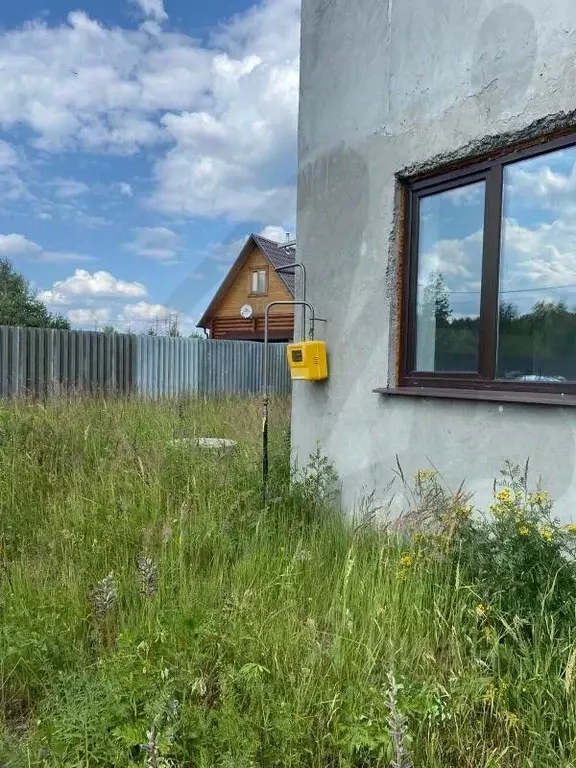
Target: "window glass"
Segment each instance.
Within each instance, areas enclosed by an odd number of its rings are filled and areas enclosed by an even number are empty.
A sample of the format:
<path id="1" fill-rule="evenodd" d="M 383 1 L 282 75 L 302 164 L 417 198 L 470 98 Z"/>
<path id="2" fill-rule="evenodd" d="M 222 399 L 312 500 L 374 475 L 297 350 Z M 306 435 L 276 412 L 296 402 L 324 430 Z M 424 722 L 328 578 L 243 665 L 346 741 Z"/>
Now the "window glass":
<path id="1" fill-rule="evenodd" d="M 419 235 L 416 310 L 416 370 L 423 372 L 477 372 L 479 353 L 479 328 L 484 218 L 485 183 L 482 181 L 421 198 L 419 212 Z"/>
<path id="2" fill-rule="evenodd" d="M 576 147 L 571 147 L 508 165 L 504 167 L 503 222 L 500 272 L 499 328 L 497 358 L 498 377 L 506 381 L 558 382 L 576 379 Z"/>
<path id="3" fill-rule="evenodd" d="M 252 272 L 252 287 L 251 289 L 252 293 L 266 293 L 266 270 L 258 270 Z"/>

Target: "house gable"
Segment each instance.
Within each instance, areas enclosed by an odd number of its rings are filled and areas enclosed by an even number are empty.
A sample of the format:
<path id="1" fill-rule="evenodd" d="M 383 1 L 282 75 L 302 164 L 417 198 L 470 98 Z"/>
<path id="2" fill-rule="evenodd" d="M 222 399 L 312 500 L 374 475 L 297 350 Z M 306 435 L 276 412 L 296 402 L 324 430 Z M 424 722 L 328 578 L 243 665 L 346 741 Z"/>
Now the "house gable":
<path id="1" fill-rule="evenodd" d="M 252 307 L 254 316 L 260 316 L 264 314 L 267 304 L 273 301 L 282 300 L 291 300 L 292 298 L 285 284 L 282 282 L 267 258 L 256 245 L 247 257 L 243 266 L 236 275 L 214 311 L 214 316 L 239 316 L 241 307 L 248 302 Z M 262 295 L 253 295 L 251 288 L 252 272 L 261 269 L 265 270 L 267 274 L 267 293 Z M 270 311 L 281 310 L 287 311 L 293 308 L 279 307 Z"/>
<path id="2" fill-rule="evenodd" d="M 236 261 L 231 268 L 200 321 L 199 327 L 209 327 L 216 320 L 223 318 L 240 318 L 240 310 L 243 305 L 248 304 L 253 308 L 253 318 L 263 317 L 267 304 L 273 301 L 288 301 L 294 299 L 285 282 L 276 272 L 273 265 L 265 252 L 254 237 L 250 237 Z M 267 273 L 267 293 L 262 295 L 252 295 L 252 272 L 259 269 L 265 269 Z M 272 308 L 271 313 L 293 315 L 293 307 L 280 307 Z"/>

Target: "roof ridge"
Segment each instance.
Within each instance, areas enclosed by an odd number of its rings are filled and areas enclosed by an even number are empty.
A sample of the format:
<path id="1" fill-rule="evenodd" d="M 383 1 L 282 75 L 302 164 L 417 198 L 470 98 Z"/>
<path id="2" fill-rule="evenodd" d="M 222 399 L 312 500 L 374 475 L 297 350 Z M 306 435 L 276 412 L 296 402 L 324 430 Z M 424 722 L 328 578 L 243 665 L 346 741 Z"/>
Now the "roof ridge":
<path id="1" fill-rule="evenodd" d="M 282 244 L 278 242 L 259 234 L 253 234 L 252 236 L 266 241 L 278 247 L 282 247 Z"/>

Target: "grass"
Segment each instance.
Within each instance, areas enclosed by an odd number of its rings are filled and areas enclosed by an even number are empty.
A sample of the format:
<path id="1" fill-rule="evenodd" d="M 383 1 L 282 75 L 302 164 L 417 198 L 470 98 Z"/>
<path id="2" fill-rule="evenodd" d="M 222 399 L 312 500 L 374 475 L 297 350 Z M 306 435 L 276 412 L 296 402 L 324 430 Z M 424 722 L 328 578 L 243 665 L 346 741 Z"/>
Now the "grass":
<path id="1" fill-rule="evenodd" d="M 555 623 L 555 614 L 537 610 L 530 627 L 494 607 L 478 610 L 483 598 L 455 558 L 429 553 L 426 544 L 393 539 L 380 527 L 345 523 L 322 498 L 329 469 L 321 463 L 289 487 L 288 402 L 273 402 L 269 507 L 263 510 L 260 483 L 260 418 L 257 401 L 216 400 L 160 403 L 77 401 L 39 405 L 22 404 L 0 410 L 0 765 L 70 768 L 147 766 L 324 768 L 396 765 L 442 767 L 569 766 L 574 764 L 576 635 Z M 238 439 L 237 449 L 224 454 L 169 442 L 196 435 Z"/>

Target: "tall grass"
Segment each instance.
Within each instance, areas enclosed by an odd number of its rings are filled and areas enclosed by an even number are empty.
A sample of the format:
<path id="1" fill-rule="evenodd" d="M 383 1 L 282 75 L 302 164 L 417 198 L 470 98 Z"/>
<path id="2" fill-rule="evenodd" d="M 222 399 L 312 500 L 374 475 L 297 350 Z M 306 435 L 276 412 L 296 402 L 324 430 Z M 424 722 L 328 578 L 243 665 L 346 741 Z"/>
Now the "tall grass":
<path id="1" fill-rule="evenodd" d="M 260 482 L 260 417 L 257 401 L 236 400 L 159 403 L 81 401 L 12 406 L 0 411 L 0 762 L 1 766 L 118 767 L 137 765 L 239 768 L 261 766 L 328 768 L 360 766 L 572 766 L 576 719 L 574 700 L 575 636 L 544 610 L 535 613 L 529 634 L 523 622 L 478 609 L 482 599 L 456 558 L 428 554 L 426 543 L 392 539 L 382 527 L 351 525 L 332 512 L 323 499 L 325 467 L 289 486 L 288 403 L 279 400 L 272 405 L 271 475 L 267 509 L 263 509 Z M 204 436 L 237 439 L 237 448 L 222 453 L 171 441 Z"/>

